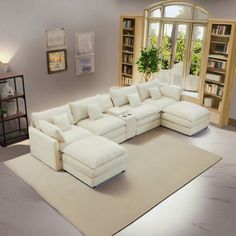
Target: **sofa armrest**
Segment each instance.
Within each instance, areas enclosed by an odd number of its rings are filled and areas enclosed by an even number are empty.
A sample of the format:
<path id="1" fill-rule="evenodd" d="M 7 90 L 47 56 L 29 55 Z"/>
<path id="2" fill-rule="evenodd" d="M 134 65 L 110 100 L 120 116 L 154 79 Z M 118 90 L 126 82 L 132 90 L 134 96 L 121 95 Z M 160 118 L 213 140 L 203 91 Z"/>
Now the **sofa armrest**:
<path id="1" fill-rule="evenodd" d="M 178 101 L 181 99 L 182 91 L 183 90 L 180 86 L 174 85 L 162 85 L 160 88 L 162 96 L 164 96 L 172 98 Z"/>
<path id="2" fill-rule="evenodd" d="M 128 108 L 116 107 L 111 107 L 113 108 L 110 108 L 105 112 L 110 115 L 118 116 L 128 111 Z"/>
<path id="3" fill-rule="evenodd" d="M 59 149 L 59 142 L 55 139 L 43 133 L 37 129 L 33 127 L 29 127 L 30 146 L 31 152 L 32 155 L 40 160 L 52 168 L 57 171 L 62 169 L 62 162 L 61 153 Z"/>

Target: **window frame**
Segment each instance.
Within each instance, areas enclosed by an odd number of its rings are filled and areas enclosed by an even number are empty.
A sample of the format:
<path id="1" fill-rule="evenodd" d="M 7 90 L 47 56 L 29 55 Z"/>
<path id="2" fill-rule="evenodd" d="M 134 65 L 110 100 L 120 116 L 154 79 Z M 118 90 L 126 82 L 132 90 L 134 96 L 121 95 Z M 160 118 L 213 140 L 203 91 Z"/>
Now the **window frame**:
<path id="1" fill-rule="evenodd" d="M 203 40 L 202 55 L 203 55 L 205 44 L 207 28 L 209 21 L 209 15 L 208 11 L 197 5 L 187 2 L 174 1 L 164 2 L 164 1 L 152 5 L 144 10 L 144 28 L 143 47 L 147 47 L 149 44 L 148 39 L 149 41 L 149 23 L 159 23 L 159 27 L 157 47 L 160 47 L 162 44 L 164 33 L 164 25 L 169 23 L 174 25 L 175 29 L 175 35 L 176 33 L 176 29 L 178 26 L 178 24 L 187 24 L 189 28 L 188 31 L 187 45 L 187 49 L 185 53 L 186 59 L 184 59 L 188 62 L 184 62 L 184 67 L 183 76 L 184 76 L 182 84 L 183 89 L 185 90 L 185 82 L 188 78 L 190 74 L 190 70 L 192 54 L 193 30 L 195 25 L 204 26 L 205 30 Z M 184 18 L 180 18 L 164 17 L 164 7 L 172 5 L 179 5 L 188 6 L 192 7 L 192 15 L 191 19 Z M 204 20 L 200 19 L 194 19 L 195 13 L 196 10 L 200 10 L 208 16 L 208 18 Z M 160 9 L 161 13 L 161 17 L 150 17 L 152 11 L 157 10 L 155 9 Z M 199 82 L 202 74 L 203 63 L 203 59 L 200 64 Z M 170 84 L 173 78 L 169 75 L 168 82 Z M 171 64 L 173 61 L 174 55 L 172 55 L 172 59 Z M 176 45 L 176 34 L 175 36 L 175 47 Z M 172 49 L 172 53 L 173 51 L 175 49 Z M 200 86 L 200 81 L 198 86 Z M 197 93 L 199 91 L 199 87 L 198 89 Z"/>

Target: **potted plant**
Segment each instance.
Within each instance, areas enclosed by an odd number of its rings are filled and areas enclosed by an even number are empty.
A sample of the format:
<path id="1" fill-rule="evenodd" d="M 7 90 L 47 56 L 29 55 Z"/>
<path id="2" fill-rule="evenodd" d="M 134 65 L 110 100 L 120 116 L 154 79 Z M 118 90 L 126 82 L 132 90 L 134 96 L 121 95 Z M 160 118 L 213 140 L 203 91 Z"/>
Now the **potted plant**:
<path id="1" fill-rule="evenodd" d="M 151 46 L 144 48 L 141 50 L 141 54 L 140 57 L 136 63 L 138 66 L 138 71 L 144 75 L 144 80 L 147 81 L 148 81 L 153 73 L 159 72 L 160 68 L 159 67 L 160 61 L 161 63 L 160 54 L 160 48 L 154 47 L 156 46 L 151 45 Z"/>

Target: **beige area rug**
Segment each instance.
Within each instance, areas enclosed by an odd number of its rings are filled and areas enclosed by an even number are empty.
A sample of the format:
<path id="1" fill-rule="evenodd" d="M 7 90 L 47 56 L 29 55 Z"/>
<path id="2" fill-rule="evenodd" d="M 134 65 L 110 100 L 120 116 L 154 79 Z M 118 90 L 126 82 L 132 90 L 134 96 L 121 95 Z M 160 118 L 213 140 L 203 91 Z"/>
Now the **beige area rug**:
<path id="1" fill-rule="evenodd" d="M 166 198 L 186 184 L 207 169 L 219 161 L 220 157 L 167 135 L 157 134 L 156 137 L 143 141 L 137 137 L 123 144 L 129 151 L 129 157 L 127 171 L 102 184 L 95 189 L 90 188 L 69 174 L 64 172 L 56 172 L 28 154 L 6 162 L 5 164 L 16 173 L 38 192 L 48 203 L 59 211 L 62 215 L 82 232 L 86 235 L 91 236 L 106 236 L 114 234 L 133 222 Z"/>

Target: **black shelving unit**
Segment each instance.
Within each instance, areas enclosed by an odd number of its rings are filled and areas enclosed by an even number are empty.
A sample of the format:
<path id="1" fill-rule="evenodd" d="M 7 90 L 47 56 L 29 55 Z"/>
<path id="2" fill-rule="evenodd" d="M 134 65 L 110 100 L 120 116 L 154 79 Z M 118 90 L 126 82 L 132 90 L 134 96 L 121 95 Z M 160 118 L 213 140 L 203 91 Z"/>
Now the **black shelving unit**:
<path id="1" fill-rule="evenodd" d="M 14 95 L 9 96 L 6 98 L 0 98 L 0 123 L 1 127 L 0 140 L 0 146 L 6 147 L 7 145 L 15 143 L 29 138 L 28 131 L 28 126 L 27 109 L 25 93 L 24 76 L 20 74 L 13 72 L 8 72 L 6 73 L 0 74 L 0 84 L 3 84 L 7 82 L 14 88 Z M 3 106 L 4 102 L 10 101 L 15 99 L 17 108 L 15 114 L 4 115 Z M 17 121 L 13 124 L 14 129 L 9 129 L 9 122 Z M 23 102 L 19 103 L 22 98 Z"/>

